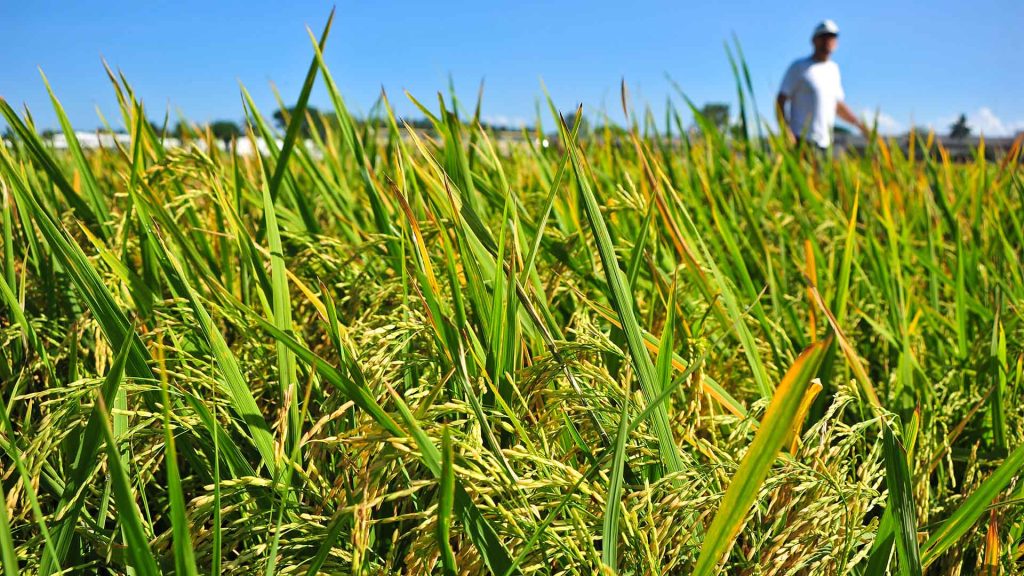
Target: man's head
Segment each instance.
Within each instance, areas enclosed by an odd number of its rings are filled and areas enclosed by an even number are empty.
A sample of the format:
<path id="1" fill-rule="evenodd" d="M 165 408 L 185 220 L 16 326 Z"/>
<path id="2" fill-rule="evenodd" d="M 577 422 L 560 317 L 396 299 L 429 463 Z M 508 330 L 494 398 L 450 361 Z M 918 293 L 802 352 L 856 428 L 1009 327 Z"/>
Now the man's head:
<path id="1" fill-rule="evenodd" d="M 833 20 L 824 20 L 815 27 L 812 39 L 812 43 L 814 47 L 815 55 L 827 58 L 837 48 L 839 28 Z"/>

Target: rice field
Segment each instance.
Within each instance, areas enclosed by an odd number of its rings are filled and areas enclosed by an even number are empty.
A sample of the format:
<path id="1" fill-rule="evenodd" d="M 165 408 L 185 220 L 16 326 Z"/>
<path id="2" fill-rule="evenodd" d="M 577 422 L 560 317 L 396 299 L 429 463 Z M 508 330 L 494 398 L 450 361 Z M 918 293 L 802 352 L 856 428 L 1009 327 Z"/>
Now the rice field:
<path id="1" fill-rule="evenodd" d="M 875 575 L 1016 574 L 1024 571 L 1024 181 L 1019 140 L 1003 159 L 953 163 L 931 134 L 915 134 L 908 154 L 879 137 L 865 153 L 820 160 L 794 150 L 761 122 L 740 52 L 734 62 L 745 133 L 726 136 L 698 115 L 699 134 L 686 130 L 691 103 L 680 93 L 663 118 L 633 108 L 624 86 L 625 130 L 567 124 L 551 102 L 519 145 L 505 146 L 480 121 L 482 105 L 441 94 L 436 102 L 388 93 L 368 119 L 353 117 L 320 54 L 328 30 L 310 42 L 313 60 L 288 128 L 278 134 L 245 93 L 248 136 L 281 143 L 249 157 L 218 148 L 208 128 L 194 125 L 188 146 L 168 149 L 126 79 L 111 71 L 111 87 L 131 140 L 102 151 L 82 151 L 55 95 L 68 150 L 58 152 L 37 136 L 31 117 L 0 101 L 15 138 L 0 150 L 2 277 L 0 281 L 0 471 L 5 498 L 0 510 L 0 557 L 5 574 L 586 574 Z M 298 137 L 314 82 L 326 87 L 336 119 L 306 147 Z M 394 97 L 410 98 L 435 128 L 415 131 L 391 111 Z"/>

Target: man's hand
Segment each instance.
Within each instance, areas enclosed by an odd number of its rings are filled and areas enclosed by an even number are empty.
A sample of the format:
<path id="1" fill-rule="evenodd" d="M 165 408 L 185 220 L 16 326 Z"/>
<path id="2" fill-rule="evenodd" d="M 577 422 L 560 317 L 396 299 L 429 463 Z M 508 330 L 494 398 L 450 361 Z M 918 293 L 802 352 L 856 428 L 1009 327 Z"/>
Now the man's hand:
<path id="1" fill-rule="evenodd" d="M 865 138 L 870 138 L 871 134 L 870 130 L 867 125 L 856 116 L 844 102 L 840 101 L 837 105 L 837 115 L 845 121 L 857 127 L 858 129 Z"/>
<path id="2" fill-rule="evenodd" d="M 796 138 L 786 119 L 785 110 L 785 105 L 788 99 L 788 97 L 780 92 L 777 96 L 776 103 L 776 113 L 778 125 L 786 140 L 790 144 L 795 144 Z"/>

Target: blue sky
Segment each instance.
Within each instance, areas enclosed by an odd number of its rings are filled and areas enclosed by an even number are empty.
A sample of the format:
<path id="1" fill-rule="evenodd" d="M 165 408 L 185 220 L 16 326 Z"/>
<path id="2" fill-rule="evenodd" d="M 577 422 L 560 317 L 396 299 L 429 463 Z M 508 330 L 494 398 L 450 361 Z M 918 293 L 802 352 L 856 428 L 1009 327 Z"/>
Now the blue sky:
<path id="1" fill-rule="evenodd" d="M 400 114 L 419 115 L 401 92 L 405 89 L 431 105 L 452 76 L 461 99 L 472 103 L 481 78 L 486 80 L 484 112 L 491 120 L 514 123 L 533 120 L 542 77 L 561 109 L 570 110 L 579 101 L 591 115 L 603 109 L 619 120 L 619 80 L 625 78 L 636 106 L 649 105 L 659 115 L 673 92 L 665 74 L 675 79 L 695 102 L 734 101 L 734 86 L 723 43 L 735 32 L 744 46 L 762 113 L 766 115 L 784 70 L 794 58 L 808 53 L 812 25 L 824 18 L 836 19 L 842 31 L 837 58 L 842 70 L 848 103 L 858 112 L 881 111 L 881 127 L 893 133 L 913 124 L 935 126 L 944 131 L 954 116 L 964 111 L 974 126 L 992 135 L 1024 129 L 1024 80 L 1020 60 L 1024 53 L 1024 2 L 1005 0 L 908 2 L 868 0 L 858 2 L 676 1 L 477 1 L 341 2 L 325 57 L 348 102 L 357 111 L 367 111 L 383 86 Z M 101 56 L 126 74 L 154 118 L 180 112 L 192 120 L 242 119 L 238 82 L 245 83 L 265 112 L 276 107 L 268 82 L 274 82 L 288 102 L 294 102 L 313 52 L 304 26 L 320 30 L 331 4 L 315 2 L 223 1 L 138 2 L 33 2 L 0 0 L 0 95 L 15 105 L 27 104 L 41 128 L 57 125 L 37 69 L 42 67 L 77 128 L 98 127 L 97 106 L 112 122 L 117 115 L 114 96 L 101 64 Z M 313 106 L 329 107 L 325 91 L 316 90 Z"/>

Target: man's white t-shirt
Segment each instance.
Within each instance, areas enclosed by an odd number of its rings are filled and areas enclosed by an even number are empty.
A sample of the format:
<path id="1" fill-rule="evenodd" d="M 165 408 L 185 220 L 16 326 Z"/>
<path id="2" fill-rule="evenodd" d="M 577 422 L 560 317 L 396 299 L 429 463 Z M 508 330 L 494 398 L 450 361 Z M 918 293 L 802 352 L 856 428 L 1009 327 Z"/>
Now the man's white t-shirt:
<path id="1" fill-rule="evenodd" d="M 779 91 L 791 101 L 790 113 L 787 121 L 794 134 L 811 141 L 823 148 L 827 148 L 832 142 L 832 132 L 836 116 L 837 105 L 844 100 L 844 92 L 842 88 L 838 64 L 831 60 L 816 62 L 810 56 L 796 60 L 791 65 L 785 75 Z"/>

